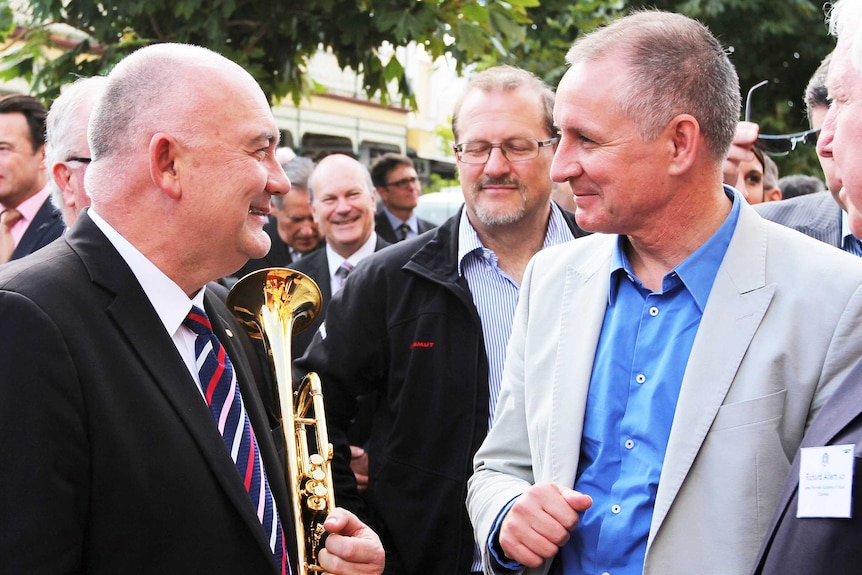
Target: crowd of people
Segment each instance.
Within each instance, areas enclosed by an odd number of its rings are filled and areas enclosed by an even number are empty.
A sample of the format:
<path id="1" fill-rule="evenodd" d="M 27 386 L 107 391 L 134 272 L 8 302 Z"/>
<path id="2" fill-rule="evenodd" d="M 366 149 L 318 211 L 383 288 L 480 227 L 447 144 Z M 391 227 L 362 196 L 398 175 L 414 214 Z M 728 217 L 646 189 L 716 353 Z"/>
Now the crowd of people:
<path id="1" fill-rule="evenodd" d="M 683 15 L 654 10 L 634 12 L 577 39 L 566 55 L 567 70 L 555 89 L 524 69 L 501 65 L 473 74 L 452 111 L 454 150 L 465 206 L 438 227 L 416 216 L 420 178 L 409 156 L 385 153 L 367 167 L 351 156 L 281 157 L 275 118 L 260 87 L 245 69 L 205 47 L 156 43 L 127 55 L 107 76 L 79 79 L 47 108 L 30 95 L 0 97 L 0 503 L 0 564 L 4 573 L 306 573 L 301 517 L 296 516 L 278 404 L 265 351 L 227 307 L 228 287 L 255 270 L 286 266 L 315 280 L 324 302 L 309 328 L 292 336 L 293 372 L 316 372 L 322 381 L 337 507 L 329 510 L 317 563 L 325 573 L 605 575 L 855 573 L 862 555 L 862 494 L 856 462 L 862 451 L 862 339 L 855 334 L 862 317 L 862 115 L 862 1 L 837 0 L 827 18 L 837 42 L 804 91 L 810 130 L 785 137 L 760 134 L 758 125 L 742 121 L 739 78 L 722 44 L 704 25 Z M 770 154 L 814 139 L 824 176 L 781 177 Z"/>

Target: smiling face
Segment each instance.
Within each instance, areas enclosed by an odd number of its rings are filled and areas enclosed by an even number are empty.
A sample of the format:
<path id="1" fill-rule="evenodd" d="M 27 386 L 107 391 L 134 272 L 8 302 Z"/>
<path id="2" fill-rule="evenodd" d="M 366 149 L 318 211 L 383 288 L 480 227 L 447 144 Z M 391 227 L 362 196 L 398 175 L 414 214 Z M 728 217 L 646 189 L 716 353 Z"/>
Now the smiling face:
<path id="1" fill-rule="evenodd" d="M 199 135 L 193 140 L 180 145 L 182 162 L 187 177 L 183 181 L 184 190 L 194 197 L 194 207 L 199 211 L 199 220 L 209 231 L 207 235 L 211 248 L 215 247 L 241 265 L 248 259 L 264 257 L 270 247 L 270 238 L 263 228 L 270 210 L 271 194 L 286 194 L 290 188 L 288 179 L 274 155 L 278 141 L 278 130 L 266 99 L 252 79 L 236 74 L 230 90 L 222 90 L 219 96 L 204 99 L 197 115 L 203 124 L 196 133 L 208 135 L 202 140 Z"/>
<path id="2" fill-rule="evenodd" d="M 34 150 L 28 125 L 23 112 L 0 113 L 0 203 L 7 207 L 15 207 L 42 189 L 46 183 L 44 168 L 44 145 Z"/>
<path id="3" fill-rule="evenodd" d="M 512 162 L 505 157 L 500 148 L 492 148 L 486 163 L 474 164 L 458 161 L 459 178 L 463 189 L 468 216 L 475 227 L 491 227 L 516 223 L 533 213 L 547 210 L 552 187 L 549 170 L 553 154 L 553 146 L 540 147 L 536 158 L 524 161 Z M 548 131 L 539 96 L 527 88 L 521 87 L 507 91 L 495 90 L 491 91 L 473 90 L 465 96 L 459 114 L 457 139 L 459 144 L 474 142 L 498 143 L 516 138 L 531 138 L 542 141 L 553 137 Z"/>
<path id="4" fill-rule="evenodd" d="M 662 167 L 663 147 L 643 140 L 635 124 L 618 109 L 615 98 L 621 92 L 626 80 L 624 63 L 618 58 L 610 56 L 599 60 L 576 63 L 568 70 L 558 86 L 554 115 L 561 137 L 551 170 L 553 180 L 561 184 L 568 183 L 571 187 L 576 208 L 575 214 L 578 225 L 585 230 L 606 233 L 635 234 L 650 222 L 650 215 L 667 203 L 666 173 Z"/>
<path id="5" fill-rule="evenodd" d="M 360 248 L 370 237 L 374 229 L 375 197 L 366 168 L 356 160 L 346 155 L 334 154 L 322 159 L 315 168 L 309 181 L 312 192 L 312 211 L 321 233 L 330 247 L 342 257 L 347 258 Z"/>

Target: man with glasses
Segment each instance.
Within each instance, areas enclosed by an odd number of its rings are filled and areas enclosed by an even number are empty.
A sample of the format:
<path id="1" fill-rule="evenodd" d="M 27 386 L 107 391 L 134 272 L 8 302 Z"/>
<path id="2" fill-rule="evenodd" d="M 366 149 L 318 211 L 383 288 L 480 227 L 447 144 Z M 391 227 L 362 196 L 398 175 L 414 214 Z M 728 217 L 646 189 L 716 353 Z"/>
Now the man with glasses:
<path id="1" fill-rule="evenodd" d="M 317 371 L 323 382 L 330 436 L 335 446 L 334 471 L 340 505 L 359 508 L 345 435 L 356 412 L 356 397 L 378 391 L 379 400 L 368 444 L 369 476 L 366 497 L 372 520 L 385 541 L 387 574 L 462 575 L 481 571 L 464 502 L 472 457 L 492 422 L 509 333 L 524 271 L 530 258 L 541 249 L 568 241 L 583 234 L 550 199 L 552 184 L 549 173 L 556 140 L 552 114 L 553 90 L 527 71 L 505 66 L 488 69 L 474 76 L 453 112 L 456 159 L 466 206 L 431 233 L 393 245 L 365 259 L 354 271 L 330 304 L 323 327 L 297 365 L 301 371 Z"/>
<path id="2" fill-rule="evenodd" d="M 560 136 L 550 173 L 554 180 L 572 187 L 578 225 L 597 234 L 537 253 L 524 273 L 494 424 L 475 457 L 475 473 L 469 481 L 467 506 L 483 551 L 485 572 L 572 575 L 750 574 L 766 527 L 763 515 L 774 509 L 793 454 L 809 422 L 862 353 L 857 327 L 862 319 L 862 262 L 758 216 L 735 189 L 722 185 L 722 164 L 733 139 L 740 112 L 738 78 L 723 46 L 703 24 L 679 14 L 641 10 L 577 39 L 566 59 L 570 66 L 558 85 L 554 115 Z"/>
<path id="3" fill-rule="evenodd" d="M 421 185 L 412 160 L 408 157 L 400 154 L 386 153 L 377 159 L 371 167 L 370 172 L 375 189 L 381 200 L 382 206 L 375 216 L 375 229 L 379 236 L 392 244 L 416 236 L 436 227 L 434 223 L 418 218 L 414 213 L 421 191 Z"/>
<path id="4" fill-rule="evenodd" d="M 862 256 L 862 245 L 850 229 L 846 207 L 839 194 L 841 187 L 832 157 L 825 157 L 818 153 L 818 159 L 822 168 L 830 194 L 818 193 L 785 200 L 781 202 L 757 207 L 758 213 L 765 218 L 784 225 L 855 255 Z M 827 92 L 826 81 L 832 54 L 826 56 L 809 81 L 804 96 L 811 133 L 818 134 L 829 108 L 830 101 Z"/>
<path id="5" fill-rule="evenodd" d="M 90 199 L 84 188 L 84 177 L 90 161 L 90 151 L 87 139 L 87 127 L 91 111 L 101 95 L 106 81 L 105 77 L 96 76 L 77 80 L 66 88 L 52 104 L 47 116 L 46 129 L 46 162 L 49 167 L 49 186 L 51 190 L 51 200 L 56 208 L 62 212 L 64 222 L 67 228 L 73 224 L 81 210 L 90 205 Z"/>

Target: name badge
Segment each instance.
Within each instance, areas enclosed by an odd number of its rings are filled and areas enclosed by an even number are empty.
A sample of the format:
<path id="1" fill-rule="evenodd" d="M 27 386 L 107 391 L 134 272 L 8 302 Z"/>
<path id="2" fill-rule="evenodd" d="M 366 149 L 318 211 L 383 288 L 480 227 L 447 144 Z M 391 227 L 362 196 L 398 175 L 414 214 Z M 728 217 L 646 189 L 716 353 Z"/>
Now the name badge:
<path id="1" fill-rule="evenodd" d="M 851 509 L 855 444 L 801 448 L 797 518 L 851 518 Z"/>

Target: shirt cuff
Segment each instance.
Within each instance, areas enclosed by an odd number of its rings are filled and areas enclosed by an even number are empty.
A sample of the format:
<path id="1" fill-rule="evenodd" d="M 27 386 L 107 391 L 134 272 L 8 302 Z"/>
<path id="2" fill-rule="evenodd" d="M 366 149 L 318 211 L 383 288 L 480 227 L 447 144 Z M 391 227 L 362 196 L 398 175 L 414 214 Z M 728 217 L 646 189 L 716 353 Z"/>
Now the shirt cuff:
<path id="1" fill-rule="evenodd" d="M 501 523 L 511 508 L 518 497 L 515 497 L 507 503 L 497 516 L 488 537 L 487 544 L 490 558 L 495 571 L 502 570 L 517 572 L 525 567 L 518 562 L 510 559 L 506 556 L 499 543 L 499 534 Z"/>

